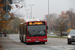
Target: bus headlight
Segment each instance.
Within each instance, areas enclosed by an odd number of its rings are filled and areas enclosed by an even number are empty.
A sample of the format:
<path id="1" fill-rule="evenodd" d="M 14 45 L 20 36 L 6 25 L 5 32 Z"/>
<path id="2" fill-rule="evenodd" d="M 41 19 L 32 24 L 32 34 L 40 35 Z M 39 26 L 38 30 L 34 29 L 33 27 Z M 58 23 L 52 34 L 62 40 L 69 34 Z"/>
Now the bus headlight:
<path id="1" fill-rule="evenodd" d="M 45 40 L 47 40 L 47 38 L 42 39 Z"/>
<path id="2" fill-rule="evenodd" d="M 69 36 L 68 34 L 68 38 L 71 38 L 70 34 Z"/>
<path id="3" fill-rule="evenodd" d="M 27 39 L 27 41 L 31 41 L 31 39 Z"/>

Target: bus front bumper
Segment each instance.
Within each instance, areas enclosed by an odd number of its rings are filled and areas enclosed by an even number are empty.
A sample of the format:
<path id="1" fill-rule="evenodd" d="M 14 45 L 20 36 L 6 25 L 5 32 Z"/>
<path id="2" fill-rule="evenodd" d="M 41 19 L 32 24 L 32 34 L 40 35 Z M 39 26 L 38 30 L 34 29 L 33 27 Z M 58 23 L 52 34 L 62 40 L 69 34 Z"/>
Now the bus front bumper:
<path id="1" fill-rule="evenodd" d="M 30 39 L 27 39 L 27 43 L 36 42 L 47 42 L 47 39 L 37 39 L 39 40 L 33 39 L 34 40 Z"/>
<path id="2" fill-rule="evenodd" d="M 40 41 L 38 40 L 36 41 L 27 41 L 27 43 L 36 42 L 47 42 L 47 40 Z"/>

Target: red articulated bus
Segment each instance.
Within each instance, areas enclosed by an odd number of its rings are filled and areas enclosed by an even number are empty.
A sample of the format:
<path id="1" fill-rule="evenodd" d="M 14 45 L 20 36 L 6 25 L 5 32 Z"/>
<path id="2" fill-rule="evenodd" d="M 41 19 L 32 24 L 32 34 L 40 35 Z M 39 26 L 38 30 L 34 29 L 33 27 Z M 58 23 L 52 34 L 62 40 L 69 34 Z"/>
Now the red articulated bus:
<path id="1" fill-rule="evenodd" d="M 34 42 L 42 42 L 44 45 L 46 41 L 47 43 L 47 26 L 46 21 L 39 21 L 35 20 L 37 21 L 27 21 L 23 23 L 20 24 L 19 27 L 20 36 L 19 37 L 21 42 L 29 43 Z"/>

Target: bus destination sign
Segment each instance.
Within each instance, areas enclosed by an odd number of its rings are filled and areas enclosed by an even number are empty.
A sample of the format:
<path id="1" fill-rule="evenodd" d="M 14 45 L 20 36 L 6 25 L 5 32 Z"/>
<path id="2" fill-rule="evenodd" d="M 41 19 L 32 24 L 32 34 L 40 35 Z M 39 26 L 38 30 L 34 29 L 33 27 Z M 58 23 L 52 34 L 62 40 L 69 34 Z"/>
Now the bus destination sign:
<path id="1" fill-rule="evenodd" d="M 45 25 L 45 22 L 29 22 L 28 25 Z"/>

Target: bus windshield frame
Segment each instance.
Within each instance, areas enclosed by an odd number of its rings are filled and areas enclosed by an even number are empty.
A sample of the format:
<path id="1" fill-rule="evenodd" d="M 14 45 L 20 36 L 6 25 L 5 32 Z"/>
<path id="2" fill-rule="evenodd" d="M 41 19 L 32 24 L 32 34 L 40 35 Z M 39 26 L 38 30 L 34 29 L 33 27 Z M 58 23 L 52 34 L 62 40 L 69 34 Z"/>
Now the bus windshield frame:
<path id="1" fill-rule="evenodd" d="M 41 22 L 36 22 L 36 23 L 35 22 L 32 22 L 32 24 L 30 26 L 28 22 L 28 35 L 29 37 L 35 37 L 35 36 L 46 36 L 46 25 L 45 25 L 45 22 L 42 22 L 42 23 Z M 38 24 L 38 23 L 41 23 L 41 24 Z M 35 23 L 35 24 L 34 24 Z"/>

